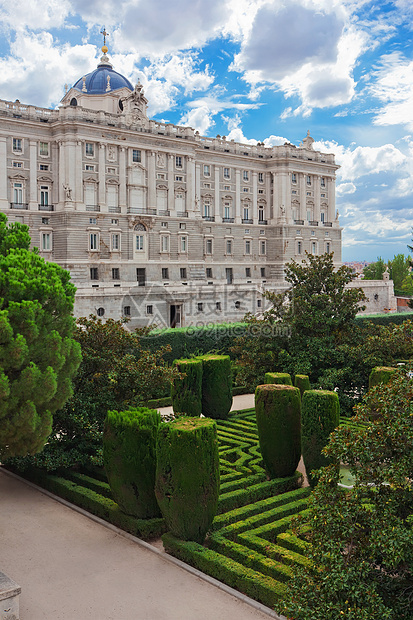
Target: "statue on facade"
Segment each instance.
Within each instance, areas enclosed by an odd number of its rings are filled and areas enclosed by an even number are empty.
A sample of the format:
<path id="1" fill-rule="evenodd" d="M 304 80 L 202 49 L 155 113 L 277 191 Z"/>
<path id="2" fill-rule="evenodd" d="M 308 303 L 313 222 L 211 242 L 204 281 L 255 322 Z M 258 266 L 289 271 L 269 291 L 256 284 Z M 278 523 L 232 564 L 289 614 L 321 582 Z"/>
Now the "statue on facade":
<path id="1" fill-rule="evenodd" d="M 72 190 L 68 184 L 66 183 L 62 185 L 65 192 L 65 197 L 66 201 L 72 201 Z"/>
<path id="2" fill-rule="evenodd" d="M 163 153 L 158 153 L 157 156 L 157 163 L 158 167 L 164 168 L 165 166 L 165 154 Z"/>

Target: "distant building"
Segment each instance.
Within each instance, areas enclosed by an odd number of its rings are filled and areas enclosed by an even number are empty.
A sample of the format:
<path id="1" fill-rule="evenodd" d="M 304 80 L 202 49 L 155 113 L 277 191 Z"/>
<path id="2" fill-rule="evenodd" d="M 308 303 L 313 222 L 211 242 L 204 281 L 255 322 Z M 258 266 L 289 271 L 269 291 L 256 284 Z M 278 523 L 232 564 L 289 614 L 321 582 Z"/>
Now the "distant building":
<path id="1" fill-rule="evenodd" d="M 308 133 L 299 147 L 289 144 L 268 148 L 237 143 L 224 137 L 204 138 L 191 128 L 156 122 L 147 117 L 147 102 L 141 84 L 135 86 L 111 67 L 105 45 L 97 70 L 80 78 L 66 93 L 58 110 L 50 110 L 17 102 L 0 101 L 0 208 L 13 221 L 28 223 L 34 245 L 39 247 L 42 256 L 68 269 L 77 288 L 75 311 L 78 316 L 92 313 L 105 317 L 131 317 L 131 326 L 152 323 L 171 326 L 239 320 L 247 311 L 261 311 L 263 287 L 274 291 L 285 288 L 284 265 L 293 258 L 300 259 L 307 251 L 315 255 L 333 251 L 337 265 L 341 264 L 341 231 L 335 207 L 335 157 L 313 150 L 313 139 Z"/>

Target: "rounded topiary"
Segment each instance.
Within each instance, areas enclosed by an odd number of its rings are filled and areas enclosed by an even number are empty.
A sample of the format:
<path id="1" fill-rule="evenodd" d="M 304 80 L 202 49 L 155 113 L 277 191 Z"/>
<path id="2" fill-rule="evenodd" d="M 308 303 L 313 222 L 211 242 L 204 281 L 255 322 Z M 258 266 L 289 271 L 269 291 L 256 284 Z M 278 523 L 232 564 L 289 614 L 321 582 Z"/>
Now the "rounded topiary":
<path id="1" fill-rule="evenodd" d="M 280 384 L 292 386 L 292 382 L 290 374 L 286 373 L 275 373 L 268 372 L 270 373 L 265 373 L 265 383 L 268 384 Z"/>
<path id="2" fill-rule="evenodd" d="M 202 410 L 202 374 L 203 370 L 202 361 L 198 359 L 181 359 L 173 361 L 173 366 L 177 368 L 179 372 L 185 374 L 182 378 L 174 380 L 171 387 L 171 391 L 172 403 L 174 412 L 195 417 L 200 417 Z"/>
<path id="3" fill-rule="evenodd" d="M 265 469 L 271 478 L 293 476 L 301 456 L 301 399 L 299 389 L 293 386 L 278 384 L 265 384 L 257 387 L 255 394 L 255 409 L 260 447 Z"/>
<path id="4" fill-rule="evenodd" d="M 388 382 L 396 369 L 392 367 L 376 367 L 372 369 L 369 378 L 369 389 L 377 385 L 382 384 L 388 383 Z"/>
<path id="5" fill-rule="evenodd" d="M 105 421 L 103 437 L 103 460 L 109 484 L 114 498 L 123 512 L 143 519 L 157 517 L 161 515 L 155 496 L 154 490 L 156 467 L 156 438 L 161 420 L 159 412 L 153 409 L 138 408 L 125 411 L 109 411 Z"/>
<path id="6" fill-rule="evenodd" d="M 294 386 L 298 388 L 299 388 L 301 396 L 302 398 L 304 392 L 311 389 L 310 383 L 308 375 L 300 375 L 296 374 L 294 380 Z"/>
<path id="7" fill-rule="evenodd" d="M 217 419 L 227 419 L 229 413 L 232 405 L 232 377 L 230 357 L 227 355 L 206 355 L 198 357 L 202 362 L 203 366 L 202 383 L 202 414 L 206 417 Z"/>
<path id="8" fill-rule="evenodd" d="M 212 419 L 183 417 L 161 425 L 158 433 L 157 446 L 157 462 L 155 492 L 158 503 L 170 532 L 175 536 L 184 540 L 191 540 L 202 543 L 217 511 L 219 491 L 219 460 L 216 424 Z"/>
<path id="9" fill-rule="evenodd" d="M 308 480 L 311 486 L 314 487 L 316 483 L 316 479 L 311 474 L 312 470 L 318 469 L 326 465 L 330 462 L 321 452 L 328 442 L 330 433 L 338 427 L 339 423 L 339 402 L 338 395 L 334 392 L 322 390 L 308 390 L 304 392 L 302 399 L 302 452 Z"/>

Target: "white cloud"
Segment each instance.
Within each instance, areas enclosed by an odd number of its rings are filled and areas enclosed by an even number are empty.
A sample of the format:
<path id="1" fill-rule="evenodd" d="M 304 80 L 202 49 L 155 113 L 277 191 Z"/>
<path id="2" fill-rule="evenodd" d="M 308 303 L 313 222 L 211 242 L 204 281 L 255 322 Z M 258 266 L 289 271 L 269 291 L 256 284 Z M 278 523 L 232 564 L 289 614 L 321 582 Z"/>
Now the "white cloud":
<path id="1" fill-rule="evenodd" d="M 350 183 L 342 183 L 336 186 L 336 192 L 337 196 L 341 196 L 347 194 L 353 194 L 356 190 L 357 189 L 354 183 L 348 182 Z"/>
<path id="2" fill-rule="evenodd" d="M 34 30 L 55 28 L 61 27 L 69 13 L 70 9 L 69 0 L 2 0 L 0 7 L 0 20 L 3 29 L 7 28 L 18 31 L 23 31 L 27 28 Z"/>
<path id="3" fill-rule="evenodd" d="M 375 117 L 373 122 L 377 125 L 396 125 L 400 124 L 405 125 L 411 130 L 413 130 L 413 60 L 409 60 L 399 52 L 394 52 L 382 57 L 380 63 L 379 67 L 373 75 L 376 79 L 375 83 L 371 85 L 370 90 L 371 94 L 379 99 L 384 105 L 378 112 Z"/>
<path id="4" fill-rule="evenodd" d="M 180 125 L 184 125 L 189 126 L 193 128 L 198 131 L 202 135 L 206 135 L 209 129 L 215 124 L 212 118 L 212 113 L 210 109 L 206 106 L 201 106 L 192 109 L 182 116 L 179 122 Z"/>

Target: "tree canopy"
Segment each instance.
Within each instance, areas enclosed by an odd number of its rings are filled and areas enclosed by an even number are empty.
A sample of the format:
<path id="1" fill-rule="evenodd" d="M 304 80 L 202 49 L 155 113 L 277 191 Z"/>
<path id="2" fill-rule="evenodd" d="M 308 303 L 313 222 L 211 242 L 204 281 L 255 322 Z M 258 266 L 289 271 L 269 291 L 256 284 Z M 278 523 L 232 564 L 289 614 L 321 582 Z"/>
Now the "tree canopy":
<path id="1" fill-rule="evenodd" d="M 61 407 L 72 394 L 72 379 L 79 365 L 81 357 L 79 344 L 73 339 L 74 321 L 72 315 L 75 289 L 70 280 L 70 274 L 54 263 L 46 262 L 35 249 L 30 251 L 30 238 L 27 226 L 17 223 L 7 224 L 7 217 L 0 212 L 0 443 L 0 454 L 1 458 L 35 453 L 41 450 L 51 431 L 54 412 Z"/>

